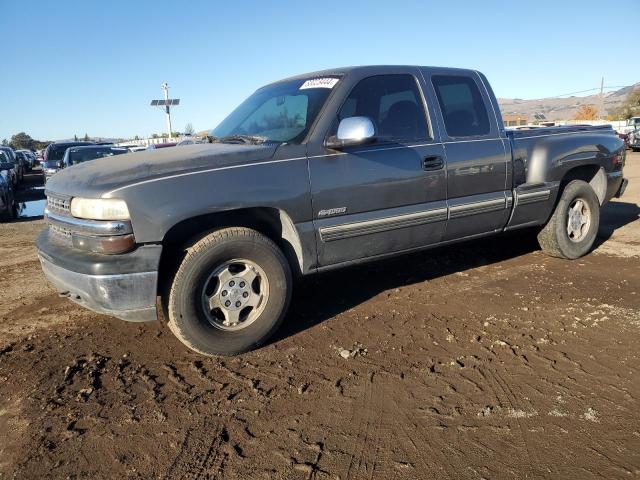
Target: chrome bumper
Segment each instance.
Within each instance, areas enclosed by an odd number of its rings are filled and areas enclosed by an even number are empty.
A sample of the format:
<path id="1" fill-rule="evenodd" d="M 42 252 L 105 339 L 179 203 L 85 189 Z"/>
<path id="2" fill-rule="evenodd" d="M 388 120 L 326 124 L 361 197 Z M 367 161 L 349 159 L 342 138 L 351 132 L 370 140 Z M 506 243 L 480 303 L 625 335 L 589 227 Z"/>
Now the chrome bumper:
<path id="1" fill-rule="evenodd" d="M 55 265 L 40 255 L 40 260 L 45 276 L 62 295 L 83 306 L 99 313 L 110 315 L 123 320 L 136 322 L 157 320 L 156 299 L 158 273 L 154 271 L 150 272 L 107 275 L 91 275 L 74 272 Z"/>

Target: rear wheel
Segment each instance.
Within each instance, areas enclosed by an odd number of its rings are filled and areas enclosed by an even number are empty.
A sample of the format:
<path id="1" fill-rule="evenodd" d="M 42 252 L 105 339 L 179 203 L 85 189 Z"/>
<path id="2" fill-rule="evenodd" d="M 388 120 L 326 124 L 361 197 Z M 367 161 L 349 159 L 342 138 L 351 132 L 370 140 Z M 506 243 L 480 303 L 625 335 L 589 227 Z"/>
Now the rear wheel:
<path id="1" fill-rule="evenodd" d="M 573 180 L 566 185 L 551 217 L 548 222 L 538 235 L 539 244 L 545 253 L 552 256 L 569 259 L 576 259 L 586 254 L 591 248 L 595 240 L 599 226 L 600 206 L 598 198 L 591 186 L 587 182 L 580 180 Z"/>
<path id="2" fill-rule="evenodd" d="M 249 350 L 264 343 L 275 331 L 283 320 L 290 300 L 292 284 L 290 268 L 286 259 L 278 247 L 270 239 L 256 231 L 245 228 L 226 228 L 207 235 L 189 249 L 174 278 L 168 297 L 169 328 L 184 344 L 193 350 L 206 355 L 233 355 Z"/>

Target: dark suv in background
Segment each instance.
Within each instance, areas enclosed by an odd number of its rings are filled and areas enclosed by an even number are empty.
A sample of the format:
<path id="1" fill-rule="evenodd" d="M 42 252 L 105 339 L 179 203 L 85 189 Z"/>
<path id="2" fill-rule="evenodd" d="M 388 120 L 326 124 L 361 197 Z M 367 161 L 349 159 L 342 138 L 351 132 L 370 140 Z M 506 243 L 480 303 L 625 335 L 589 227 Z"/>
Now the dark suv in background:
<path id="1" fill-rule="evenodd" d="M 68 148 L 65 153 L 62 162 L 62 169 L 72 165 L 101 158 L 128 153 L 130 151 L 126 148 L 118 147 L 107 145 L 91 145 L 87 146 L 80 146 Z"/>
<path id="2" fill-rule="evenodd" d="M 66 150 L 71 147 L 92 145 L 96 145 L 94 142 L 84 141 L 75 141 L 71 142 L 59 142 L 53 143 L 47 146 L 44 153 L 42 166 L 43 178 L 44 183 L 46 183 L 50 177 L 63 167 L 63 160 Z"/>

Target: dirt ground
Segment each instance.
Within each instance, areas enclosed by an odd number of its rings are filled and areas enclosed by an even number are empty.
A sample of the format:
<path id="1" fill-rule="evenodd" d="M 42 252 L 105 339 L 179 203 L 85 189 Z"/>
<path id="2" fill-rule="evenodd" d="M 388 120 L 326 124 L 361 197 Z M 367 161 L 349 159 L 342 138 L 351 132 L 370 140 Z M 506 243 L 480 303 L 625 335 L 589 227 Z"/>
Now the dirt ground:
<path id="1" fill-rule="evenodd" d="M 178 478 L 257 479 L 576 478 L 640 478 L 640 221 L 640 154 L 629 154 L 626 171 L 631 185 L 623 198 L 606 206 L 597 251 L 573 263 L 544 256 L 529 234 L 508 235 L 314 277 L 298 286 L 286 324 L 273 342 L 257 351 L 233 358 L 205 359 L 185 349 L 161 323 L 130 324 L 85 310 L 58 296 L 42 277 L 33 242 L 44 221 L 29 217 L 0 227 L 0 478 Z M 33 201 L 43 198 L 35 176 L 31 176 L 22 199 Z"/>

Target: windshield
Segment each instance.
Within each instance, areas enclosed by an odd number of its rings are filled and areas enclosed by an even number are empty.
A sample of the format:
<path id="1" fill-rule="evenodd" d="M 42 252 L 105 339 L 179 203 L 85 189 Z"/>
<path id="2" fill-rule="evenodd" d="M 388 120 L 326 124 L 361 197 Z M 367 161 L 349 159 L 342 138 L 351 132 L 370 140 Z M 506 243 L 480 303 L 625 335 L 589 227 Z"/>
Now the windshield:
<path id="1" fill-rule="evenodd" d="M 333 77 L 282 82 L 259 89 L 239 106 L 210 133 L 214 136 L 220 138 L 238 135 L 244 136 L 261 137 L 265 140 L 282 142 L 299 143 L 304 139 L 338 79 Z"/>

